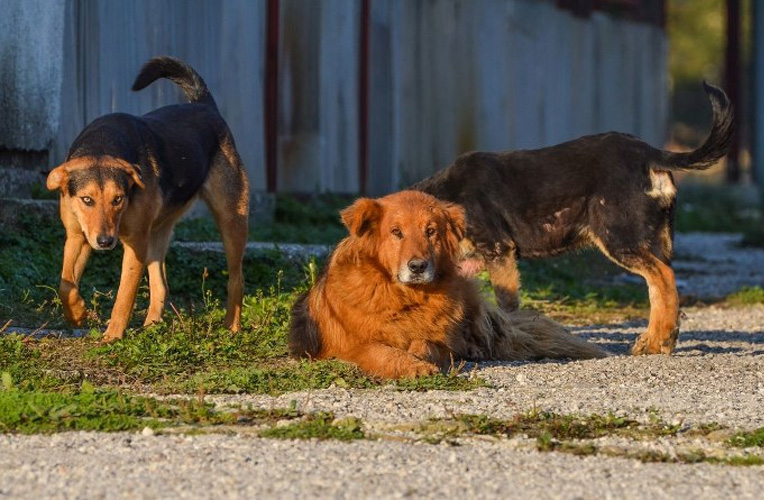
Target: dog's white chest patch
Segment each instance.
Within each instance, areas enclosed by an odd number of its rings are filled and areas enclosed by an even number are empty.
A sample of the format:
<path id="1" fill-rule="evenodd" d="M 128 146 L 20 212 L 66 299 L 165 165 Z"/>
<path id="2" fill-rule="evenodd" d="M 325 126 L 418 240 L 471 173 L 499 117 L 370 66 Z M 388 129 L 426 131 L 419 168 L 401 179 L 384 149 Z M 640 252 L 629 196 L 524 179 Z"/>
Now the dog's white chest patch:
<path id="1" fill-rule="evenodd" d="M 675 198 L 676 194 L 676 188 L 669 173 L 664 171 L 660 171 L 650 170 L 649 176 L 651 184 L 651 189 L 645 192 L 647 195 L 653 198 L 659 199 L 663 205 L 667 206 L 671 204 Z"/>

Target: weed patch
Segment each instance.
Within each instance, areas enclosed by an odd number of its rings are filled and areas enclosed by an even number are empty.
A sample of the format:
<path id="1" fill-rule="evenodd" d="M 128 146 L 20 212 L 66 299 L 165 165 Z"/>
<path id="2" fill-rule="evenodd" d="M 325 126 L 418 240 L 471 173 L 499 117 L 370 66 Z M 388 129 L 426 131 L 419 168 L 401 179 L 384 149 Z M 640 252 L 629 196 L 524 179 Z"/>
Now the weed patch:
<path id="1" fill-rule="evenodd" d="M 680 426 L 668 424 L 659 419 L 653 419 L 647 424 L 623 417 L 612 415 L 564 415 L 542 411 L 532 411 L 506 420 L 493 418 L 485 415 L 455 415 L 447 419 L 434 419 L 412 429 L 419 440 L 429 443 L 453 442 L 458 438 L 478 435 L 483 436 L 531 438 L 535 443 L 535 450 L 542 452 L 559 452 L 577 455 L 602 455 L 626 458 L 647 462 L 709 463 L 746 466 L 764 464 L 762 456 L 750 453 L 742 454 L 728 450 L 720 453 L 718 449 L 708 452 L 698 448 L 674 447 L 672 453 L 643 445 L 659 439 L 675 439 L 686 436 L 702 440 L 708 434 L 720 429 L 716 424 L 703 425 L 680 431 Z M 738 433 L 727 444 L 734 447 L 760 447 L 764 441 L 764 428 L 750 433 Z M 597 439 L 606 437 L 621 437 L 631 444 L 611 445 L 603 444 Z"/>
<path id="2" fill-rule="evenodd" d="M 749 196 L 743 196 L 739 189 L 728 186 L 709 185 L 689 183 L 681 186 L 677 197 L 676 216 L 676 222 L 675 226 L 678 231 L 740 232 L 747 232 L 756 227 L 761 227 L 762 219 L 761 207 Z"/>
<path id="3" fill-rule="evenodd" d="M 355 418 L 335 419 L 333 413 L 319 412 L 309 415 L 303 420 L 285 425 L 277 426 L 263 430 L 258 434 L 262 437 L 281 439 L 314 439 L 325 440 L 329 439 L 345 441 L 366 439 L 360 420 Z"/>
<path id="4" fill-rule="evenodd" d="M 764 304 L 764 288 L 757 286 L 752 287 L 745 287 L 739 291 L 726 297 L 725 301 L 728 305 L 737 306 L 746 306 L 760 304 Z"/>
<path id="5" fill-rule="evenodd" d="M 764 428 L 760 428 L 751 432 L 741 432 L 732 437 L 729 442 L 733 446 L 743 448 L 758 446 L 756 447 L 764 447 Z"/>

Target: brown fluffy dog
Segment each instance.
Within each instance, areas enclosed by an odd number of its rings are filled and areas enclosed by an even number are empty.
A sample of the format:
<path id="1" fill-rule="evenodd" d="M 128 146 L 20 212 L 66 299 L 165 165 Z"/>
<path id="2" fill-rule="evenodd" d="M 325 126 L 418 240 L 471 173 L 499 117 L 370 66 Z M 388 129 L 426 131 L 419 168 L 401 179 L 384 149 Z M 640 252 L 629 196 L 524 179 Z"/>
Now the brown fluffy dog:
<path id="1" fill-rule="evenodd" d="M 378 199 L 360 199 L 340 214 L 351 235 L 340 242 L 315 285 L 294 304 L 288 345 L 293 356 L 321 359 L 337 358 L 352 362 L 371 375 L 387 378 L 411 377 L 435 373 L 448 367 L 453 359 L 490 360 L 513 360 L 549 357 L 589 358 L 606 356 L 599 348 L 567 333 L 560 325 L 533 311 L 501 312 L 482 301 L 475 284 L 458 273 L 459 242 L 465 232 L 465 214 L 460 206 L 442 202 L 427 194 L 414 191 L 404 191 Z"/>

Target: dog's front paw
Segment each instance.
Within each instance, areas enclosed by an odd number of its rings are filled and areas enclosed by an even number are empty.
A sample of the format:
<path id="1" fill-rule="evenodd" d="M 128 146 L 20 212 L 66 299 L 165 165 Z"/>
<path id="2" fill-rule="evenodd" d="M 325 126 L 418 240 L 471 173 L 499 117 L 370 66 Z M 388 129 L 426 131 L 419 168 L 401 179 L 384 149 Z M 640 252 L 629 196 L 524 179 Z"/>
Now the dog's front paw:
<path id="1" fill-rule="evenodd" d="M 423 361 L 409 363 L 409 365 L 401 369 L 399 375 L 400 378 L 417 378 L 415 377 L 434 375 L 440 373 L 440 368 L 434 364 Z"/>
<path id="2" fill-rule="evenodd" d="M 108 344 L 122 339 L 124 334 L 124 330 L 120 329 L 113 328 L 112 329 L 110 325 L 104 333 L 101 343 Z"/>
<path id="3" fill-rule="evenodd" d="M 87 308 L 83 299 L 80 298 L 72 303 L 64 302 L 64 315 L 67 321 L 77 327 L 82 326 L 87 316 Z"/>

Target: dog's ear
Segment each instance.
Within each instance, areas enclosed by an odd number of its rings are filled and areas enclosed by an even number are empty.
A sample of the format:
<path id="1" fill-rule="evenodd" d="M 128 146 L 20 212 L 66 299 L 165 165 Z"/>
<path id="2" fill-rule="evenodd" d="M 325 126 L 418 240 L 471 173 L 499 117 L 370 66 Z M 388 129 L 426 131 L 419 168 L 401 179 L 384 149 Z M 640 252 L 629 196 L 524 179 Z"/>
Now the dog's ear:
<path id="1" fill-rule="evenodd" d="M 464 238 L 466 230 L 466 217 L 464 209 L 460 205 L 449 203 L 445 203 L 443 208 L 445 217 L 450 231 L 456 238 L 458 242 Z"/>
<path id="2" fill-rule="evenodd" d="M 341 211 L 341 218 L 343 223 L 353 236 L 361 236 L 372 230 L 378 222 L 382 213 L 382 206 L 375 200 L 367 198 L 360 198 L 354 202 L 351 206 Z"/>
<path id="3" fill-rule="evenodd" d="M 68 176 L 66 169 L 66 164 L 62 164 L 50 171 L 47 177 L 46 182 L 46 186 L 50 191 L 61 189 L 65 186 Z"/>
<path id="4" fill-rule="evenodd" d="M 139 165 L 129 163 L 120 159 L 119 158 L 117 162 L 121 168 L 125 170 L 129 174 L 130 178 L 130 186 L 134 185 L 138 185 L 142 189 L 146 188 L 142 178 L 142 171 Z"/>
<path id="5" fill-rule="evenodd" d="M 46 180 L 46 185 L 47 189 L 51 190 L 61 189 L 63 192 L 66 188 L 66 184 L 69 177 L 69 173 L 75 170 L 88 168 L 93 164 L 94 160 L 90 157 L 78 157 L 69 160 L 50 171 Z"/>

